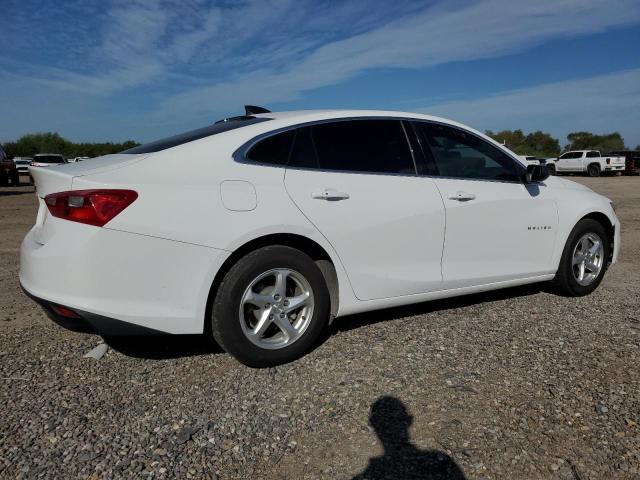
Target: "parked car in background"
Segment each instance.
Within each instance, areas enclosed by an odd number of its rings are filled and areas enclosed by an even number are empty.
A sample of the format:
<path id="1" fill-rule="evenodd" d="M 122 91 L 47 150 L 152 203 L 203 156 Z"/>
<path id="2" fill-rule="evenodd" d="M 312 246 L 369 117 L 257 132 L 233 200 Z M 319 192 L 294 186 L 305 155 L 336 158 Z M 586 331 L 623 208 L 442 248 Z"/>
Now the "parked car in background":
<path id="1" fill-rule="evenodd" d="M 616 151 L 607 153 L 607 155 L 614 155 L 621 156 L 625 158 L 625 175 L 640 175 L 640 150 L 635 151 Z"/>
<path id="2" fill-rule="evenodd" d="M 63 155 L 57 154 L 42 153 L 34 155 L 33 160 L 30 165 L 30 167 L 48 167 L 54 165 L 58 165 L 68 163 Z"/>
<path id="3" fill-rule="evenodd" d="M 68 159 L 69 164 L 70 163 L 73 163 L 85 160 L 91 158 L 86 156 L 85 156 L 82 156 L 78 157 L 73 157 Z"/>
<path id="4" fill-rule="evenodd" d="M 622 173 L 625 169 L 625 158 L 621 156 L 602 156 L 600 152 L 595 150 L 577 150 L 563 153 L 560 157 L 556 158 L 547 159 L 547 166 L 551 174 L 562 173 L 586 173 L 592 177 L 596 177 L 606 172 L 613 173 Z"/>
<path id="5" fill-rule="evenodd" d="M 33 169 L 40 210 L 35 224 L 22 243 L 20 274 L 21 286 L 57 321 L 72 328 L 92 328 L 105 334 L 140 333 L 211 334 L 222 348 L 250 366 L 266 367 L 294 360 L 313 347 L 333 317 L 536 282 L 551 281 L 567 296 L 588 295 L 599 285 L 609 265 L 617 260 L 621 227 L 609 199 L 567 179 L 548 177 L 546 166 L 524 165 L 515 154 L 485 135 L 459 123 L 427 115 L 398 112 L 353 110 L 250 113 L 176 136 L 76 164 Z"/>
<path id="6" fill-rule="evenodd" d="M 18 171 L 20 175 L 28 175 L 29 173 L 29 167 L 34 158 L 30 157 L 14 157 L 13 161 L 16 165 Z"/>
<path id="7" fill-rule="evenodd" d="M 19 174 L 16 166 L 14 162 L 8 156 L 1 145 L 0 147 L 0 185 L 19 185 Z"/>

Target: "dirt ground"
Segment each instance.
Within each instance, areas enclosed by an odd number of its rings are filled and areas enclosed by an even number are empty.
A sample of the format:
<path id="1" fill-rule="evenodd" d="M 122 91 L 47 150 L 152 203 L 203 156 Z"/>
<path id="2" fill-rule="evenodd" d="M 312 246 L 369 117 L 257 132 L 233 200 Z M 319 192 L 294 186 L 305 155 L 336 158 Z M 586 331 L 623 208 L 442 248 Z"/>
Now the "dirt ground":
<path id="1" fill-rule="evenodd" d="M 613 199 L 622 224 L 622 252 L 595 294 L 578 299 L 559 297 L 542 284 L 338 319 L 325 342 L 304 358 L 286 366 L 264 370 L 247 369 L 198 336 L 106 340 L 110 348 L 101 360 L 82 358 L 84 354 L 103 340 L 98 336 L 68 332 L 55 325 L 21 292 L 18 281 L 20 242 L 35 220 L 37 203 L 31 187 L 0 188 L 0 404 L 0 478 L 8 478 L 454 478 L 483 479 L 542 478 L 567 479 L 640 478 L 640 177 L 572 178 Z"/>

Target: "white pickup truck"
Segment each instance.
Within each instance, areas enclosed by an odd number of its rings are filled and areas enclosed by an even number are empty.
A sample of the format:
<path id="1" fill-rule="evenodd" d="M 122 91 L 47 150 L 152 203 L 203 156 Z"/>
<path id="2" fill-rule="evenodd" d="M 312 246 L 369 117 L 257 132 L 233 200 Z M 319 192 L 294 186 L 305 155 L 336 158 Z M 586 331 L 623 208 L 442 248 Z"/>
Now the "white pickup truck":
<path id="1" fill-rule="evenodd" d="M 592 177 L 596 177 L 605 172 L 624 172 L 625 168 L 625 157 L 619 156 L 602 156 L 599 151 L 591 150 L 578 150 L 566 152 L 557 158 L 552 158 L 548 159 L 546 164 L 551 174 L 562 173 L 586 173 Z"/>

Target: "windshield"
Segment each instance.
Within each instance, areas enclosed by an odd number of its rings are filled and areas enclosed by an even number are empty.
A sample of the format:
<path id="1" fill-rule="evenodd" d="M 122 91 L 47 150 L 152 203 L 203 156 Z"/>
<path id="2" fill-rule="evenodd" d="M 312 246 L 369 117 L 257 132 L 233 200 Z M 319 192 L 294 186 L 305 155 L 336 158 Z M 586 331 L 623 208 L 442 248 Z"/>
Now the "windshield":
<path id="1" fill-rule="evenodd" d="M 123 154 L 139 154 L 150 153 L 160 151 L 203 138 L 249 125 L 270 120 L 269 118 L 243 117 L 235 117 L 237 118 L 217 122 L 212 125 L 173 136 L 142 145 L 120 152 Z"/>

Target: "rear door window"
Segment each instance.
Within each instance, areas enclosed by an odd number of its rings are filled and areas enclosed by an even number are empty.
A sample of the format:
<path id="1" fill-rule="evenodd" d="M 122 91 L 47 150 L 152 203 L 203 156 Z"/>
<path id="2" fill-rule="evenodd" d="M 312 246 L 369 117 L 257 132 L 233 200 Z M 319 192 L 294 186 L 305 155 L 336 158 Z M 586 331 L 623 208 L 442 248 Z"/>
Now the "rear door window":
<path id="1" fill-rule="evenodd" d="M 311 127 L 312 138 L 317 154 L 318 167 L 323 170 L 333 170 L 353 172 L 372 173 L 401 174 L 410 175 L 416 173 L 414 163 L 404 130 L 399 120 L 376 120 L 358 120 L 338 121 L 318 124 Z"/>

